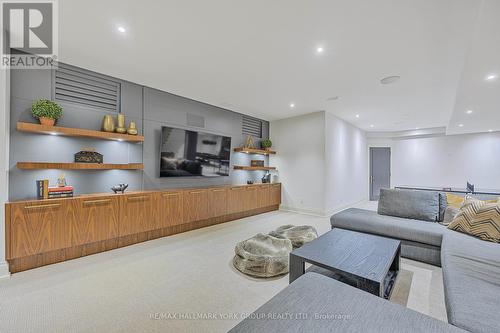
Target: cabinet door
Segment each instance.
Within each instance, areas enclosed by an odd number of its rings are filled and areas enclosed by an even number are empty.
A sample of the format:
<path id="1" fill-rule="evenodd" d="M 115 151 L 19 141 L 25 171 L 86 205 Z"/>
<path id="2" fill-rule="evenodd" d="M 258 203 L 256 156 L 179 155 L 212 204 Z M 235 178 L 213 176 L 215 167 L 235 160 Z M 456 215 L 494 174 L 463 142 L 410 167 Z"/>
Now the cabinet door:
<path id="1" fill-rule="evenodd" d="M 257 208 L 257 186 L 247 186 L 246 188 L 245 186 L 244 206 L 244 211 L 249 211 L 254 209 Z"/>
<path id="2" fill-rule="evenodd" d="M 75 246 L 114 238 L 118 237 L 118 226 L 120 207 L 119 197 L 95 197 L 93 198 L 81 198 L 73 200 L 71 204 L 74 207 L 71 210 L 72 218 L 70 218 L 70 228 L 72 245 Z"/>
<path id="3" fill-rule="evenodd" d="M 144 232 L 156 229 L 155 213 L 154 200 L 154 195 L 150 193 L 145 194 L 132 194 L 121 197 L 121 204 L 122 208 L 121 217 L 119 224 L 119 235 L 122 236 Z"/>
<path id="4" fill-rule="evenodd" d="M 217 189 L 210 189 L 209 192 L 209 218 L 212 218 L 227 215 L 227 188 L 219 188 Z"/>
<path id="5" fill-rule="evenodd" d="M 69 225 L 65 220 L 67 207 L 65 200 L 55 200 L 48 202 L 38 203 L 34 202 L 30 203 L 26 203 L 12 204 L 10 217 L 11 219 L 10 231 L 11 249 L 11 258 L 17 258 L 65 248 L 71 246 L 71 241 L 69 229 Z"/>
<path id="6" fill-rule="evenodd" d="M 232 214 L 240 212 L 242 212 L 244 209 L 245 189 L 244 185 L 239 187 L 230 187 L 228 190 L 228 198 L 227 202 L 228 202 L 227 208 L 228 206 L 227 212 L 228 214 Z"/>
<path id="7" fill-rule="evenodd" d="M 281 184 L 272 184 L 271 183 L 269 193 L 270 191 L 270 201 L 269 199 L 270 205 L 279 205 L 281 202 Z"/>
<path id="8" fill-rule="evenodd" d="M 259 185 L 257 188 L 257 207 L 255 208 L 261 208 L 269 206 L 269 185 Z"/>
<path id="9" fill-rule="evenodd" d="M 188 190 L 184 192 L 184 220 L 186 223 L 203 220 L 207 219 L 209 217 L 208 210 L 208 190 L 201 190 Z"/>
<path id="10" fill-rule="evenodd" d="M 169 227 L 181 224 L 183 223 L 183 192 L 179 191 L 175 192 L 173 191 L 171 192 L 166 192 L 160 193 L 159 204 L 160 217 L 158 227 L 161 228 Z"/>

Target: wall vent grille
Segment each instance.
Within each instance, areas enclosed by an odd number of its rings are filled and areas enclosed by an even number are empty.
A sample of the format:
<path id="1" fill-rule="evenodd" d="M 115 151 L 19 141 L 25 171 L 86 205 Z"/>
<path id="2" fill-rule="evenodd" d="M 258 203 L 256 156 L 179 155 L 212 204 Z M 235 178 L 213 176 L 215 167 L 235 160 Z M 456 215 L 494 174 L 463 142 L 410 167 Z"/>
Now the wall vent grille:
<path id="1" fill-rule="evenodd" d="M 243 114 L 242 129 L 242 133 L 245 135 L 250 135 L 257 138 L 262 138 L 263 131 L 262 130 L 263 121 L 259 119 L 244 115 Z"/>
<path id="2" fill-rule="evenodd" d="M 59 63 L 59 68 L 55 70 L 54 85 L 54 98 L 56 101 L 73 103 L 85 106 L 109 111 L 120 112 L 120 97 L 121 87 L 119 82 L 95 73 Z"/>

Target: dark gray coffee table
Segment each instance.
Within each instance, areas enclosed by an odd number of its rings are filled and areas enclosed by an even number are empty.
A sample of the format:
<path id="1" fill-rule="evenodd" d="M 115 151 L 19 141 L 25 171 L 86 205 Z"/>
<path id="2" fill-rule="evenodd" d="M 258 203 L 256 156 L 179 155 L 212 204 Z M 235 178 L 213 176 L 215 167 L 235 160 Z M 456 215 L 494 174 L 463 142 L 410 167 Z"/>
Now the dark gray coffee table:
<path id="1" fill-rule="evenodd" d="M 388 238 L 341 229 L 336 228 L 290 253 L 290 270 L 289 279 L 290 283 L 305 273 L 305 262 L 312 264 L 311 271 L 327 271 L 329 276 L 378 296 L 389 299 L 395 279 L 399 271 L 400 261 L 400 241 Z"/>

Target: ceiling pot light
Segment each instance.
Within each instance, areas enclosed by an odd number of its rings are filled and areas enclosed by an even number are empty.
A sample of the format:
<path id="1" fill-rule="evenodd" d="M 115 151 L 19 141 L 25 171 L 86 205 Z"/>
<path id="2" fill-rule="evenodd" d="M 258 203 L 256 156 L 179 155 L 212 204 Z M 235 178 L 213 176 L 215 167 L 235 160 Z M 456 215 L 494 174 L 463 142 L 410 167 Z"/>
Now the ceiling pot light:
<path id="1" fill-rule="evenodd" d="M 127 32 L 126 31 L 126 28 L 122 26 L 120 26 L 117 28 L 118 32 L 123 33 Z"/>
<path id="2" fill-rule="evenodd" d="M 372 124 L 371 123 L 370 128 L 374 128 L 374 125 Z"/>
<path id="3" fill-rule="evenodd" d="M 400 78 L 400 76 L 387 76 L 389 77 L 385 77 L 380 80 L 380 83 L 385 85 L 387 84 L 391 84 L 399 80 Z"/>
<path id="4" fill-rule="evenodd" d="M 295 104 L 294 103 L 290 103 L 290 108 L 294 108 L 295 106 Z"/>
<path id="5" fill-rule="evenodd" d="M 324 52 L 324 48 L 321 46 L 319 47 L 317 47 L 316 52 L 319 54 Z"/>
<path id="6" fill-rule="evenodd" d="M 355 115 L 356 118 L 360 118 L 360 115 L 358 114 Z"/>
<path id="7" fill-rule="evenodd" d="M 488 74 L 490 75 L 486 76 L 485 80 L 488 81 L 492 81 L 497 79 L 498 78 L 498 74 Z"/>
<path id="8" fill-rule="evenodd" d="M 471 114 L 473 113 L 473 110 L 467 110 L 466 113 L 470 115 Z"/>
<path id="9" fill-rule="evenodd" d="M 464 127 L 464 125 L 463 124 L 459 124 L 458 127 Z"/>

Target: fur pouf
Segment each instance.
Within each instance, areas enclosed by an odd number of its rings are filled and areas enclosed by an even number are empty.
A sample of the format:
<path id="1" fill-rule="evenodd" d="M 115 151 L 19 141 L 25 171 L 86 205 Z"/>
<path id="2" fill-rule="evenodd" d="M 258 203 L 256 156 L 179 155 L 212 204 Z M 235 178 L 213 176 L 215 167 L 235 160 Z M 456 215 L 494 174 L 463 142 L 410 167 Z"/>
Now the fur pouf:
<path id="1" fill-rule="evenodd" d="M 274 231 L 270 232 L 269 235 L 279 238 L 288 239 L 292 242 L 293 248 L 298 248 L 311 241 L 317 238 L 318 236 L 317 232 L 315 228 L 311 226 L 302 226 L 286 225 L 280 227 Z"/>
<path id="2" fill-rule="evenodd" d="M 248 275 L 259 277 L 271 277 L 288 273 L 289 269 L 289 254 L 292 250 L 292 242 L 288 239 L 278 238 L 260 233 L 253 237 L 237 244 L 235 250 L 236 255 L 233 260 L 233 265 L 241 272 Z"/>

